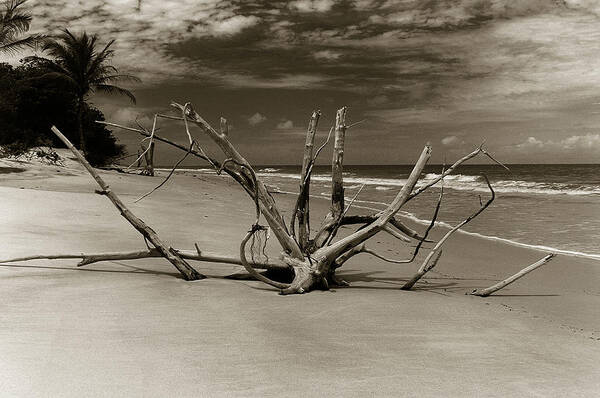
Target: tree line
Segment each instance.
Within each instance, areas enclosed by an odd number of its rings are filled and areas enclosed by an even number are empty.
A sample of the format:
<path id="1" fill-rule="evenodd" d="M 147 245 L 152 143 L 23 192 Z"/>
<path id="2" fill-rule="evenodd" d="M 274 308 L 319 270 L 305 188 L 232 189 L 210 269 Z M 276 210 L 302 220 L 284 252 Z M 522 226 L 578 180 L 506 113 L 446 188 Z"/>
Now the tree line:
<path id="1" fill-rule="evenodd" d="M 15 53 L 30 46 L 39 49 L 45 56 L 31 56 L 23 58 L 19 66 L 13 66 L 7 63 L 0 63 L 0 145 L 5 155 L 19 155 L 38 145 L 60 145 L 56 138 L 48 132 L 51 124 L 60 125 L 68 138 L 83 152 L 92 165 L 104 165 L 125 154 L 124 148 L 106 127 L 94 122 L 105 119 L 100 110 L 88 103 L 88 99 L 96 92 L 125 96 L 134 104 L 136 100 L 132 92 L 119 86 L 122 81 L 138 82 L 136 77 L 120 73 L 110 62 L 114 54 L 112 39 L 102 47 L 98 35 L 85 32 L 74 33 L 66 29 L 56 36 L 28 34 L 32 19 L 31 15 L 22 9 L 27 0 L 0 1 L 0 55 Z"/>

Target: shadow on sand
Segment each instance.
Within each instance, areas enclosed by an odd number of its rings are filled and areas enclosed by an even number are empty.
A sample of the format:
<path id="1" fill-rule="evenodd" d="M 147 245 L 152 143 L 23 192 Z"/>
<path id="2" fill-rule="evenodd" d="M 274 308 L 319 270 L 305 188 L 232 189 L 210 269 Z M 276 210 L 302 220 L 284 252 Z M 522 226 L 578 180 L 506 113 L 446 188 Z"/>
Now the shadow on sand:
<path id="1" fill-rule="evenodd" d="M 52 266 L 30 265 L 26 265 L 8 264 L 4 263 L 0 264 L 0 267 L 5 268 L 13 268 L 36 269 L 66 270 L 71 271 L 91 272 L 110 273 L 138 274 L 142 273 L 158 275 L 163 275 L 175 277 L 182 279 L 180 273 L 165 272 L 146 269 L 126 264 L 114 262 L 121 266 L 129 268 L 129 270 L 96 269 L 77 267 L 62 267 Z"/>

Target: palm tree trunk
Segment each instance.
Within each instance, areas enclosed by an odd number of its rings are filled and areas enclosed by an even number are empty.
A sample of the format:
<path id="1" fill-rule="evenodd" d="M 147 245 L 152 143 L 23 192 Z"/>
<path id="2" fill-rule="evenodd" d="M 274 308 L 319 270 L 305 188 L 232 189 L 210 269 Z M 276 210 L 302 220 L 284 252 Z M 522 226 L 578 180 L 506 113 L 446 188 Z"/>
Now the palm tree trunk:
<path id="1" fill-rule="evenodd" d="M 86 152 L 85 141 L 83 126 L 83 115 L 85 103 L 84 102 L 83 97 L 80 97 L 78 101 L 78 105 L 77 120 L 79 136 L 79 145 L 80 149 L 84 154 L 85 156 Z"/>

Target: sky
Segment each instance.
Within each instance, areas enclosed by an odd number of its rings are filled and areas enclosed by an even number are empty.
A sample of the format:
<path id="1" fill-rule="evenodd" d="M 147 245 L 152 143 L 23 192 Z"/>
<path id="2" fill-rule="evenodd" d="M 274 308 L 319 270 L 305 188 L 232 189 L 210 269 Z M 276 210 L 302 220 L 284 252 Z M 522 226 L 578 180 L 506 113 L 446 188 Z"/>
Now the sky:
<path id="1" fill-rule="evenodd" d="M 505 163 L 598 163 L 600 159 L 600 2 L 595 0 L 308 0 L 286 1 L 146 0 L 133 0 L 32 0 L 26 3 L 33 15 L 32 32 L 55 32 L 64 28 L 98 34 L 103 42 L 116 38 L 114 64 L 123 72 L 140 76 L 142 83 L 129 86 L 138 98 L 137 106 L 117 97 L 92 96 L 89 100 L 103 110 L 107 120 L 135 126 L 135 119 L 150 128 L 153 113 L 169 111 L 169 101 L 188 102 L 206 119 L 217 127 L 220 115 L 229 119 L 231 141 L 254 164 L 300 164 L 307 123 L 313 108 L 323 111 L 317 140 L 323 140 L 335 118 L 336 109 L 348 105 L 348 124 L 360 122 L 347 131 L 345 158 L 346 164 L 405 164 L 414 162 L 427 141 L 433 145 L 432 163 L 451 162 L 485 141 L 487 148 Z M 186 143 L 183 126 L 161 120 L 159 134 Z M 114 132 L 135 153 L 140 138 L 130 133 Z M 158 149 L 160 163 L 170 163 L 179 155 L 163 146 Z M 193 132 L 206 144 L 200 129 Z M 207 150 L 219 154 L 207 143 Z"/>

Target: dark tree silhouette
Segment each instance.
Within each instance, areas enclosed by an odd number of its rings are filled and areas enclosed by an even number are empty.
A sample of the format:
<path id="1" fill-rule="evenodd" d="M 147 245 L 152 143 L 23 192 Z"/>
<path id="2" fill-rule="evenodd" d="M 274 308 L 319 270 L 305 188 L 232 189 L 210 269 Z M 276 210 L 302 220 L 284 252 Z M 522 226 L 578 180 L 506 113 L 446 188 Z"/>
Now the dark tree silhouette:
<path id="1" fill-rule="evenodd" d="M 126 96 L 134 103 L 136 102 L 135 95 L 130 91 L 114 84 L 120 81 L 140 81 L 136 77 L 120 73 L 110 62 L 114 52 L 111 47 L 116 40 L 112 40 L 103 48 L 98 51 L 98 43 L 99 39 L 97 35 L 88 35 L 85 31 L 81 35 L 76 35 L 65 29 L 62 34 L 55 38 L 46 39 L 42 48 L 52 58 L 51 60 L 37 57 L 35 59 L 47 68 L 54 74 L 66 79 L 74 87 L 77 97 L 77 123 L 79 135 L 79 148 L 87 154 L 86 141 L 83 126 L 83 117 L 85 110 L 87 97 L 95 92 L 101 92 Z"/>
<path id="2" fill-rule="evenodd" d="M 0 144 L 2 148 L 0 155 L 19 155 L 34 147 L 42 145 L 63 145 L 53 134 L 49 134 L 48 126 L 55 124 L 60 126 L 68 137 L 75 143 L 79 144 L 78 128 L 76 124 L 77 114 L 77 96 L 73 86 L 64 79 L 47 78 L 47 70 L 34 62 L 27 62 L 17 67 L 0 63 Z M 86 104 L 84 108 L 83 125 L 90 148 L 95 148 L 88 154 L 88 161 L 95 166 L 105 165 L 123 154 L 124 147 L 118 144 L 115 138 L 109 130 L 94 121 L 105 119 L 100 110 Z"/>

